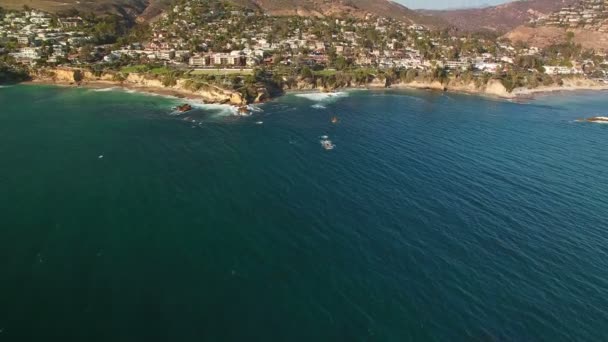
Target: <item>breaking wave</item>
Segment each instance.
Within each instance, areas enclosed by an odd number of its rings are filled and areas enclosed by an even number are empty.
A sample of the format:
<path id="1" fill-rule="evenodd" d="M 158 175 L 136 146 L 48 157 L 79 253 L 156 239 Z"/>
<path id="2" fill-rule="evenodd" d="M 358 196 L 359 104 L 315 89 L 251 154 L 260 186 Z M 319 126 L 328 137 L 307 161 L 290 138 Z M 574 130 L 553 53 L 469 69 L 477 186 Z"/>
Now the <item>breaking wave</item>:
<path id="1" fill-rule="evenodd" d="M 108 88 L 103 88 L 91 89 L 92 91 L 97 92 L 107 92 L 121 90 L 121 88 L 119 87 L 106 87 Z"/>
<path id="2" fill-rule="evenodd" d="M 256 105 L 246 105 L 247 109 L 251 112 L 263 112 L 264 110 L 258 106 Z"/>
<path id="3" fill-rule="evenodd" d="M 234 115 L 238 115 L 238 108 L 234 106 L 225 104 L 206 104 L 202 103 L 190 102 L 190 105 L 194 108 L 212 112 L 215 114 L 223 116 Z"/>
<path id="4" fill-rule="evenodd" d="M 319 102 L 332 102 L 340 98 L 346 97 L 349 95 L 347 92 L 343 92 L 325 93 L 317 92 L 319 93 L 305 93 L 295 94 L 295 96 L 305 98 L 312 101 Z"/>

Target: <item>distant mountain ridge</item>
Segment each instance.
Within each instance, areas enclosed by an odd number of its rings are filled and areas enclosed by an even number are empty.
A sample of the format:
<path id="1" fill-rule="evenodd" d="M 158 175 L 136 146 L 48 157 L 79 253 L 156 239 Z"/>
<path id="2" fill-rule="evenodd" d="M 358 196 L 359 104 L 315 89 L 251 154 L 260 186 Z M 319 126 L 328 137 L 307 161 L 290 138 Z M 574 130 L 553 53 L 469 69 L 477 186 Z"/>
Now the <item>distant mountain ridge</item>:
<path id="1" fill-rule="evenodd" d="M 271 15 L 327 16 L 352 16 L 362 18 L 369 14 L 379 16 L 391 18 L 410 23 L 415 23 L 433 27 L 443 27 L 446 23 L 440 18 L 427 16 L 390 0 L 225 0 L 241 6 L 258 9 Z M 29 0 L 26 4 L 31 7 L 54 12 L 74 8 L 80 10 L 98 12 L 114 12 L 139 17 L 145 20 L 151 19 L 157 16 L 172 5 L 172 0 L 105 0 L 89 1 L 67 0 Z M 0 6 L 8 8 L 22 8 L 24 2 L 19 0 L 0 0 Z"/>
<path id="2" fill-rule="evenodd" d="M 25 6 L 50 12 L 59 12 L 71 9 L 77 9 L 84 12 L 105 13 L 117 13 L 126 16 L 134 17 L 146 10 L 150 4 L 148 0 L 98 0 L 92 1 L 70 0 L 30 0 L 26 1 L 20 0 L 0 0 L 0 6 L 9 9 L 21 9 Z"/>
<path id="3" fill-rule="evenodd" d="M 487 30 L 499 32 L 505 32 L 530 21 L 549 14 L 565 6 L 575 3 L 578 0 L 519 0 L 494 6 L 479 8 L 475 8 L 452 10 L 420 10 L 422 14 L 433 16 L 440 18 L 459 29 L 467 31 L 472 31 Z"/>

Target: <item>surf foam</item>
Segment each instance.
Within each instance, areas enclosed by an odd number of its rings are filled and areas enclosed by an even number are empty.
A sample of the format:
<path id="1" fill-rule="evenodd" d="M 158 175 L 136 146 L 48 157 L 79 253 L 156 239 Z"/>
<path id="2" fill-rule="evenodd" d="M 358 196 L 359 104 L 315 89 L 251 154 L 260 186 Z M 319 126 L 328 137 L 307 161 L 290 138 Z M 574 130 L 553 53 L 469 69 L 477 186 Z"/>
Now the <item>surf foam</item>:
<path id="1" fill-rule="evenodd" d="M 234 115 L 238 115 L 238 108 L 234 106 L 225 104 L 207 104 L 194 102 L 190 102 L 191 106 L 195 108 L 207 111 L 211 111 L 219 115 L 225 116 Z"/>
<path id="2" fill-rule="evenodd" d="M 122 89 L 119 87 L 106 87 L 108 88 L 103 88 L 91 89 L 92 91 L 97 92 L 104 92 L 117 91 Z"/>
<path id="3" fill-rule="evenodd" d="M 325 102 L 325 103 L 334 101 L 338 99 L 339 98 L 347 97 L 349 93 L 345 92 L 325 93 L 317 92 L 319 93 L 305 93 L 295 94 L 295 96 L 305 98 L 312 101 L 319 102 Z"/>

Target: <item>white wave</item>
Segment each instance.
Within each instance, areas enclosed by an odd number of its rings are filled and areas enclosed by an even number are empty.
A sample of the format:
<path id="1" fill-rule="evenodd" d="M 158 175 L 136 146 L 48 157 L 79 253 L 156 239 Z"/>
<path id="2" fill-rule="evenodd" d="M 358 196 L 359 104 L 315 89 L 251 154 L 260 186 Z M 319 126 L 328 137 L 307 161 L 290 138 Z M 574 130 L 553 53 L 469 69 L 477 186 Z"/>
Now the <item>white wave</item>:
<path id="1" fill-rule="evenodd" d="M 311 106 L 311 108 L 320 109 L 326 109 L 327 107 L 321 104 L 315 104 Z"/>
<path id="2" fill-rule="evenodd" d="M 336 100 L 339 98 L 346 97 L 349 95 L 348 92 L 340 92 L 326 93 L 318 92 L 316 93 L 303 93 L 295 94 L 295 96 L 305 98 L 312 101 L 319 102 L 331 102 Z"/>
<path id="3" fill-rule="evenodd" d="M 157 96 L 176 99 L 178 98 L 176 96 L 160 94 L 155 93 L 146 91 L 144 90 L 139 90 L 127 88 L 123 87 L 124 88 L 118 88 L 116 89 L 131 94 L 137 94 L 149 96 Z"/>
<path id="4" fill-rule="evenodd" d="M 263 112 L 263 108 L 262 110 L 259 106 L 255 105 L 246 105 L 247 109 L 251 112 Z"/>
<path id="5" fill-rule="evenodd" d="M 5 88 L 9 88 L 13 86 L 8 85 L 0 85 L 0 89 Z"/>
<path id="6" fill-rule="evenodd" d="M 103 88 L 91 89 L 92 91 L 97 92 L 106 92 L 120 90 L 122 89 L 119 87 L 106 87 L 108 88 Z"/>
<path id="7" fill-rule="evenodd" d="M 143 89 L 133 89 L 125 87 L 115 86 L 110 87 L 91 89 L 91 91 L 96 92 L 103 92 L 118 91 L 130 94 L 135 94 L 148 96 L 161 97 L 178 100 L 180 98 L 176 96 L 167 94 L 160 94 L 152 92 L 147 91 Z"/>
<path id="8" fill-rule="evenodd" d="M 225 104 L 207 104 L 194 102 L 190 102 L 190 105 L 194 108 L 196 108 L 207 111 L 211 111 L 221 115 L 238 115 L 238 108 L 234 106 Z"/>

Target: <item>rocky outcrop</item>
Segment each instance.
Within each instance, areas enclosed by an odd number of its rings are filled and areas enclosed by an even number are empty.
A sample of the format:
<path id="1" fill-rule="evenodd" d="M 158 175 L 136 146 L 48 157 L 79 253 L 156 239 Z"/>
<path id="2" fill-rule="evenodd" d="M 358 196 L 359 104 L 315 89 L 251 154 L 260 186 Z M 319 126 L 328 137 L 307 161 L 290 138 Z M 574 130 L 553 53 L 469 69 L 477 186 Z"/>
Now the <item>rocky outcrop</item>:
<path id="1" fill-rule="evenodd" d="M 270 99 L 270 94 L 267 88 L 258 88 L 257 90 L 257 94 L 254 100 L 254 103 L 260 103 Z"/>
<path id="2" fill-rule="evenodd" d="M 165 87 L 160 79 L 148 77 L 142 74 L 131 73 L 124 79 L 123 84 L 135 86 L 139 87 L 154 88 L 163 88 Z"/>
<path id="3" fill-rule="evenodd" d="M 165 85 L 161 78 L 151 75 L 132 73 L 125 76 L 112 72 L 107 72 L 97 75 L 87 70 L 70 68 L 50 68 L 33 70 L 30 75 L 34 80 L 48 83 L 76 85 L 95 85 L 122 86 L 140 91 L 200 99 L 208 103 L 214 103 L 231 104 L 237 106 L 243 106 L 249 103 L 258 103 L 271 99 L 271 93 L 267 87 L 258 87 L 253 95 L 249 94 L 247 99 L 239 92 L 219 87 L 214 85 L 188 79 L 176 79 L 173 85 Z M 557 91 L 584 90 L 608 90 L 608 84 L 601 83 L 582 77 L 573 77 L 563 78 L 560 85 L 542 86 L 533 89 L 525 88 L 516 88 L 510 92 L 499 79 L 491 79 L 484 85 L 479 84 L 475 79 L 467 80 L 456 78 L 451 78 L 443 82 L 437 81 L 427 81 L 418 79 L 408 83 L 397 81 L 392 84 L 383 78 L 375 77 L 365 84 L 359 85 L 348 84 L 344 87 L 361 88 L 409 88 L 459 92 L 484 95 L 505 98 L 528 97 L 535 93 Z M 281 90 L 314 91 L 330 92 L 343 87 L 332 86 L 318 81 L 300 80 Z M 274 94 L 279 95 L 280 91 Z"/>
<path id="4" fill-rule="evenodd" d="M 504 85 L 498 80 L 491 80 L 485 85 L 478 86 L 474 80 L 466 82 L 458 79 L 450 79 L 444 83 L 437 81 L 424 81 L 418 80 L 408 83 L 400 83 L 392 84 L 391 87 L 398 88 L 405 88 L 424 89 L 440 91 L 449 91 L 465 93 L 477 94 L 508 98 L 515 96 L 508 92 Z"/>
<path id="5" fill-rule="evenodd" d="M 428 82 L 422 81 L 412 81 L 414 82 L 406 83 L 397 83 L 392 85 L 392 87 L 398 87 L 396 88 L 403 87 L 408 88 L 421 89 L 438 90 L 442 91 L 446 90 L 446 88 L 441 82 L 437 81 Z"/>
<path id="6" fill-rule="evenodd" d="M 508 92 L 508 91 L 505 86 L 504 86 L 500 80 L 492 79 L 493 80 L 489 80 L 485 87 L 484 93 L 488 95 L 502 97 L 507 98 L 514 97 L 514 94 Z"/>
<path id="7" fill-rule="evenodd" d="M 213 85 L 205 84 L 205 86 L 197 89 L 192 89 L 188 87 L 188 79 L 177 79 L 174 85 L 166 86 L 160 78 L 143 74 L 135 73 L 131 73 L 125 76 L 112 72 L 105 72 L 99 75 L 95 75 L 90 71 L 85 69 L 71 68 L 48 68 L 46 69 L 38 69 L 31 72 L 32 78 L 36 81 L 59 84 L 75 85 L 102 84 L 121 86 L 143 91 L 154 93 L 169 94 L 169 93 L 186 97 L 190 97 L 199 98 L 208 103 L 227 103 L 235 105 L 243 105 L 247 104 L 247 100 L 238 92 L 221 88 Z"/>

